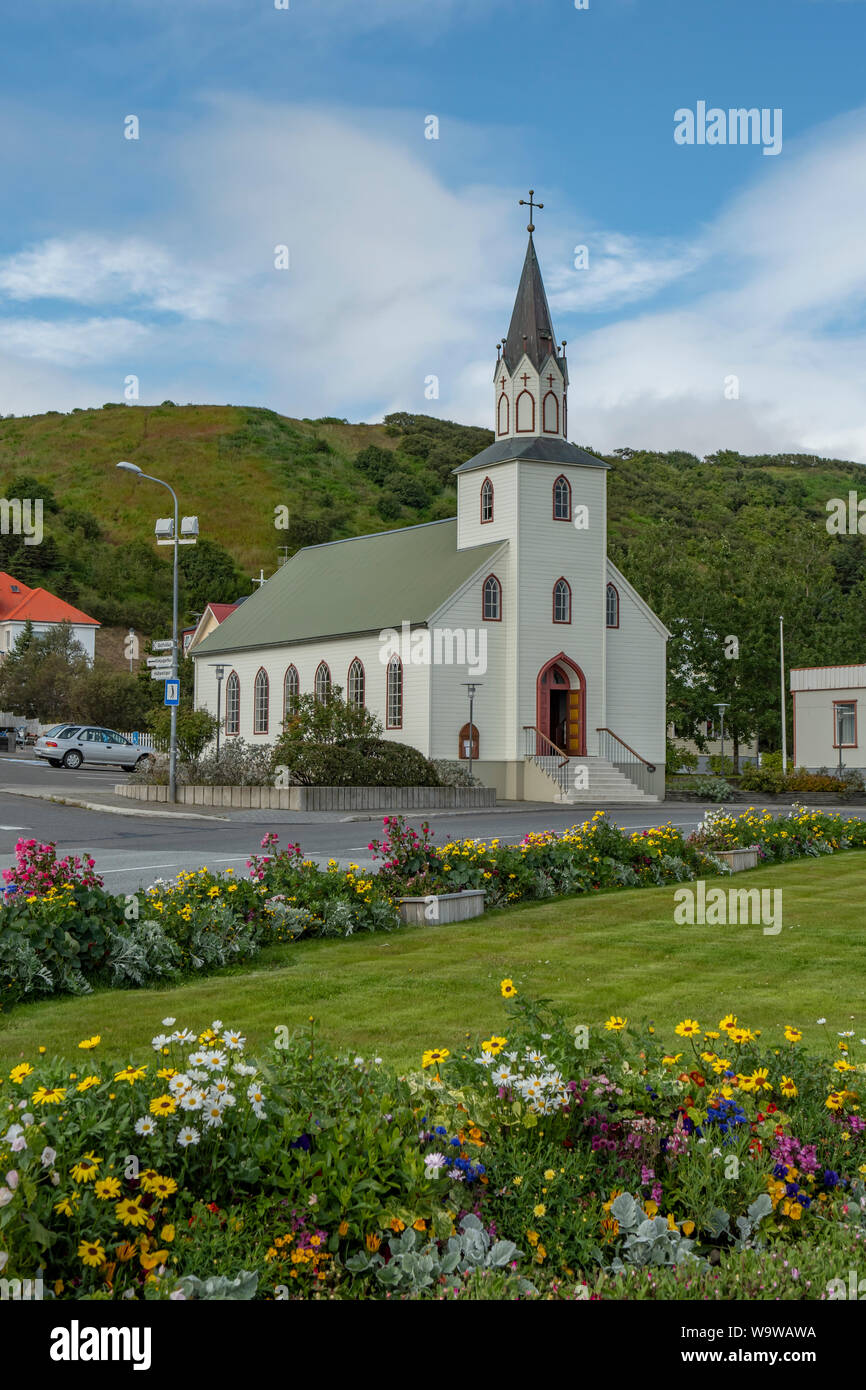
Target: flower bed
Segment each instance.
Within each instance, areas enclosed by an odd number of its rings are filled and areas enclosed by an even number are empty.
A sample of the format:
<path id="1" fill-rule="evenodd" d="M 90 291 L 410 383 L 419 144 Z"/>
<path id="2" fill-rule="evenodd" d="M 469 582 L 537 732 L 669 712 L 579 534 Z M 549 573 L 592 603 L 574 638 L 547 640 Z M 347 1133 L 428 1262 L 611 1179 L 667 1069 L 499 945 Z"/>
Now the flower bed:
<path id="1" fill-rule="evenodd" d="M 696 833 L 687 838 L 670 824 L 635 833 L 613 826 L 602 814 L 562 832 L 531 833 L 518 846 L 468 839 L 435 846 L 428 824 L 415 832 L 402 817 L 385 817 L 385 840 L 368 846 L 379 869 L 363 871 L 356 863 L 342 869 L 334 859 L 321 869 L 292 842 L 282 849 L 274 831 L 262 839 L 262 853 L 247 861 L 249 878 L 202 869 L 153 886 L 138 896 L 106 893 L 92 858 L 57 860 L 54 846 L 19 840 L 16 869 L 3 871 L 7 885 L 0 913 L 0 1008 L 51 993 L 88 993 L 95 985 L 134 986 L 249 961 L 265 946 L 316 936 L 347 936 L 357 932 L 389 930 L 400 926 L 399 901 L 482 889 L 488 908 L 618 888 L 659 886 L 729 873 L 718 852 L 757 844 L 761 863 L 866 847 L 866 821 L 796 808 L 784 817 L 750 809 L 739 817 L 722 810 L 709 812 Z"/>
<path id="2" fill-rule="evenodd" d="M 514 1297 L 809 1298 L 840 1295 L 834 1285 L 866 1240 L 866 1122 L 862 1115 L 866 1040 L 828 1030 L 823 1054 L 807 1054 L 795 1022 L 767 1037 L 730 1013 L 710 1029 L 686 1017 L 665 1040 L 651 1025 L 613 1016 L 597 1027 L 575 1026 L 505 978 L 494 1031 L 456 1048 L 428 1047 L 415 1072 L 399 1077 L 376 1057 L 329 1057 L 313 1023 L 294 1039 L 277 1026 L 272 1048 L 253 1057 L 242 1035 L 218 1019 L 197 1033 L 167 1017 L 147 1050 L 120 1067 L 100 1061 L 101 1038 L 82 1039 L 77 1059 L 36 1056 L 15 1066 L 0 1084 L 0 1276 L 41 1282 L 45 1298 L 510 1298 Z"/>

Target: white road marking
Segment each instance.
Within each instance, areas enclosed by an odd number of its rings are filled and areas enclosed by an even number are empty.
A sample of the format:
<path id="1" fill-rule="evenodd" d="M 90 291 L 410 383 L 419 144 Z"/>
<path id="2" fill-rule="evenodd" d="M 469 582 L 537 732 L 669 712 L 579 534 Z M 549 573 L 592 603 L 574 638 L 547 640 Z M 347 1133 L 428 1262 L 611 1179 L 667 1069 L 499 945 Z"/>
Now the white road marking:
<path id="1" fill-rule="evenodd" d="M 30 827 L 26 826 L 4 825 L 0 825 L 0 831 L 17 831 L 30 829 Z"/>
<path id="2" fill-rule="evenodd" d="M 147 871 L 147 870 L 179 866 L 175 863 L 162 864 L 145 866 L 133 865 L 122 868 L 106 869 L 100 869 L 98 872 L 102 875 L 113 873 L 130 873 Z"/>

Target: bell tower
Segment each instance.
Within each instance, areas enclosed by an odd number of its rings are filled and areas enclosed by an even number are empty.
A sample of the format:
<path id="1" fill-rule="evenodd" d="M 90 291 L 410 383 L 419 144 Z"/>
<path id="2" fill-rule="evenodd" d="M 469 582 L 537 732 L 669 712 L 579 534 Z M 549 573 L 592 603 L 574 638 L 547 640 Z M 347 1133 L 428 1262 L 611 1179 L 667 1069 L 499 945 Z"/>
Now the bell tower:
<path id="1" fill-rule="evenodd" d="M 529 200 L 519 201 L 530 208 L 529 241 L 507 337 L 498 344 L 494 381 L 494 427 L 496 442 L 508 439 L 524 440 L 531 437 L 567 440 L 567 394 L 568 378 L 564 343 L 559 348 L 554 337 L 551 316 L 533 240 L 533 211 L 544 206 L 534 202 L 534 190 L 530 190 Z"/>

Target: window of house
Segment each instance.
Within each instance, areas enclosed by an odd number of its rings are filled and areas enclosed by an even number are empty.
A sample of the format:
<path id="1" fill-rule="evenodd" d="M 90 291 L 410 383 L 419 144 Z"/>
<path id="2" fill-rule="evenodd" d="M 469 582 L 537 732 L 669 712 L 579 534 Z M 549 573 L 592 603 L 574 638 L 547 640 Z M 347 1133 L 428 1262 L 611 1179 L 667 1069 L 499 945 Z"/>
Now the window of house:
<path id="1" fill-rule="evenodd" d="M 482 484 L 481 493 L 481 523 L 493 522 L 493 513 L 494 491 L 492 483 L 487 477 Z"/>
<path id="2" fill-rule="evenodd" d="M 240 705 L 240 686 L 239 679 L 236 673 L 232 671 L 226 683 L 226 704 L 225 731 L 227 735 L 239 734 L 240 721 L 239 717 Z"/>
<path id="3" fill-rule="evenodd" d="M 557 623 L 571 623 L 571 592 L 570 587 L 564 578 L 560 578 L 555 584 L 553 592 L 553 621 Z"/>
<path id="4" fill-rule="evenodd" d="M 347 683 L 347 702 L 361 709 L 365 703 L 365 674 L 363 665 L 359 659 L 355 658 L 349 667 Z"/>
<path id="5" fill-rule="evenodd" d="M 403 669 L 401 659 L 394 653 L 388 664 L 386 676 L 386 724 L 388 729 L 398 729 L 402 727 L 403 719 Z"/>
<path id="6" fill-rule="evenodd" d="M 844 702 L 836 701 L 834 705 L 835 722 L 834 727 L 834 747 L 857 747 L 857 701 Z"/>
<path id="7" fill-rule="evenodd" d="M 256 675 L 254 687 L 254 717 L 253 730 L 254 734 L 266 734 L 268 730 L 269 696 L 269 680 L 265 670 L 261 667 Z"/>
<path id="8" fill-rule="evenodd" d="M 285 673 L 284 682 L 284 717 L 288 716 L 296 710 L 299 693 L 299 677 L 298 672 L 294 664 L 290 664 Z"/>
<path id="9" fill-rule="evenodd" d="M 316 670 L 315 679 L 315 691 L 316 699 L 323 703 L 327 701 L 330 697 L 332 683 L 330 670 L 326 662 L 321 662 Z"/>
<path id="10" fill-rule="evenodd" d="M 501 586 L 495 575 L 490 575 L 485 581 L 483 591 L 483 619 L 487 621 L 501 621 L 502 607 Z"/>
<path id="11" fill-rule="evenodd" d="M 612 584 L 608 583 L 606 590 L 606 626 L 609 628 L 619 628 L 619 596 L 616 587 Z"/>
<path id="12" fill-rule="evenodd" d="M 553 488 L 553 518 L 557 520 L 570 521 L 572 499 L 570 483 L 563 475 L 555 480 Z"/>

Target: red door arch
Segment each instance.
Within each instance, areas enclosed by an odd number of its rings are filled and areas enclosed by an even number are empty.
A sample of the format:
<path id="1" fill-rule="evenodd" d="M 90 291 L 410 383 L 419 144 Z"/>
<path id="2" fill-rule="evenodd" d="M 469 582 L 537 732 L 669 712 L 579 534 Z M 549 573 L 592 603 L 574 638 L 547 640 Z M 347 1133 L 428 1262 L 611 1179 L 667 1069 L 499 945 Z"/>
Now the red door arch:
<path id="1" fill-rule="evenodd" d="M 537 699 L 536 728 L 549 739 L 570 756 L 586 756 L 586 680 L 581 668 L 562 652 L 542 667 L 537 678 Z M 541 747 L 538 752 L 549 751 Z"/>

